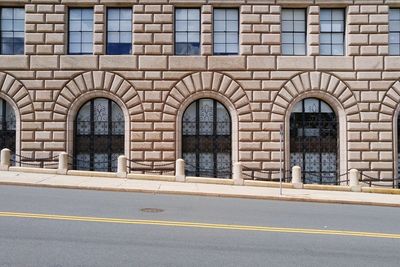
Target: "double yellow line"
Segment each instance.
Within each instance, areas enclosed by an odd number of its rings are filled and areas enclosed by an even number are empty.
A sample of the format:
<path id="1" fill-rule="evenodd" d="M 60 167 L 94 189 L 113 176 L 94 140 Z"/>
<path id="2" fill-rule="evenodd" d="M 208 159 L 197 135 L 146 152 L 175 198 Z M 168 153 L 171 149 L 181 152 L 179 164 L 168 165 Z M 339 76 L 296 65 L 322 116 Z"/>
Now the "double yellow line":
<path id="1" fill-rule="evenodd" d="M 117 219 L 119 218 L 90 217 L 74 216 L 60 215 L 27 213 L 5 212 L 0 212 L 0 217 L 26 218 L 37 219 L 59 220 L 64 221 L 96 222 L 101 223 L 131 224 L 132 225 L 153 225 L 160 226 L 179 227 L 194 228 L 217 229 L 229 230 L 250 231 L 267 232 L 288 233 L 311 234 L 323 235 L 344 236 L 366 237 L 375 238 L 400 239 L 400 234 L 394 234 L 370 232 L 344 231 L 340 230 L 325 230 L 315 229 L 293 228 L 270 227 L 262 226 L 252 226 L 228 224 L 217 224 L 173 221 L 153 220 Z"/>

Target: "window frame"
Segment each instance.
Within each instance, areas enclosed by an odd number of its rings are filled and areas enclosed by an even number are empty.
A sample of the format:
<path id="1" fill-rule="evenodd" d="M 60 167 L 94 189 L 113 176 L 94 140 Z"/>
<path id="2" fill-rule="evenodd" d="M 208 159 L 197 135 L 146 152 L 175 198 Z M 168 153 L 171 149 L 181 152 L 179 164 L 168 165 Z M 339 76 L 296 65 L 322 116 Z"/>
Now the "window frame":
<path id="1" fill-rule="evenodd" d="M 25 14 L 26 14 L 24 6 L 0 6 L 0 55 L 24 55 L 25 53 L 25 43 L 26 25 Z M 3 43 L 11 43 L 9 42 L 3 42 L 3 36 L 2 38 L 3 33 L 2 26 L 3 19 L 1 15 L 3 9 L 12 9 L 12 18 L 11 20 L 13 24 L 12 30 L 6 32 L 11 32 L 13 36 L 12 48 L 13 52 L 9 54 L 5 53 L 2 53 L 3 47 Z M 14 22 L 17 20 L 14 15 L 15 9 L 19 9 L 23 10 L 24 15 L 23 22 L 23 30 L 21 31 L 16 31 L 14 27 Z M 14 42 L 14 36 L 16 32 L 20 33 L 22 32 L 23 33 L 22 52 L 23 53 L 16 53 L 15 50 L 15 44 L 19 42 Z M 20 20 L 22 19 L 17 19 Z"/>
<path id="2" fill-rule="evenodd" d="M 346 54 L 346 17 L 347 13 L 345 8 L 321 8 L 320 11 L 320 22 L 319 20 L 320 25 L 319 44 L 320 52 L 318 53 L 322 56 L 345 56 Z M 334 21 L 339 21 L 337 20 L 333 20 L 332 17 L 332 12 L 335 10 L 340 10 L 343 14 L 343 21 L 342 19 L 343 25 L 343 31 L 340 32 L 332 31 L 332 26 Z M 321 17 L 322 10 L 330 10 L 331 14 L 331 18 L 329 21 L 330 21 L 331 29 L 329 32 L 322 32 L 321 28 L 322 21 L 327 21 L 329 20 L 322 20 Z M 343 53 L 339 54 L 333 54 L 332 49 L 332 47 L 339 43 L 333 43 L 333 37 L 332 39 L 333 34 L 342 34 L 343 40 L 342 45 Z M 321 36 L 324 34 L 329 34 L 330 36 L 330 43 L 325 45 L 330 45 L 330 52 L 329 54 L 325 54 L 321 53 L 321 46 L 324 44 L 320 41 L 322 40 Z"/>
<path id="3" fill-rule="evenodd" d="M 105 42 L 105 54 L 108 55 L 132 55 L 133 53 L 133 9 L 132 7 L 120 6 L 122 7 L 109 6 L 111 7 L 107 7 L 105 14 L 105 24 L 106 22 L 105 31 L 106 35 Z M 109 19 L 109 10 L 111 10 L 112 9 L 118 9 L 120 13 L 121 8 L 122 9 L 130 10 L 130 16 L 131 14 L 130 21 L 130 53 L 125 53 L 113 54 L 109 53 L 109 47 L 108 49 L 109 41 L 109 33 L 110 33 L 108 29 Z M 117 32 L 119 35 L 119 41 L 121 38 L 121 34 L 128 32 L 129 31 L 122 31 L 118 30 L 120 31 L 110 31 L 113 33 Z M 121 42 L 117 44 L 126 44 Z M 117 21 L 121 22 L 121 18 Z M 122 20 L 125 21 L 127 20 Z"/>
<path id="4" fill-rule="evenodd" d="M 201 21 L 202 23 L 201 16 L 201 8 L 197 7 L 175 7 L 174 12 L 174 55 L 181 56 L 197 56 L 201 55 L 201 32 L 202 34 L 201 25 Z M 188 54 L 190 53 L 182 54 L 178 54 L 177 51 L 177 36 L 176 36 L 178 32 L 177 29 L 178 22 L 177 18 L 176 13 L 178 9 L 184 9 L 188 10 L 192 9 L 200 11 L 199 12 L 199 18 L 198 23 L 199 29 L 198 34 L 199 40 L 198 45 L 199 43 L 199 52 L 195 54 Z M 186 30 L 188 31 L 179 31 L 185 33 L 189 36 L 189 33 L 193 33 L 196 31 L 192 31 Z M 196 21 L 187 19 L 185 21 L 187 25 L 189 21 Z M 188 41 L 184 44 L 188 45 L 190 43 L 187 35 L 187 39 Z"/>
<path id="5" fill-rule="evenodd" d="M 389 9 L 389 39 L 388 43 L 389 49 L 389 55 L 392 56 L 400 56 L 400 7 L 393 7 Z M 391 17 L 391 10 L 394 10 L 398 12 L 399 14 L 399 18 L 395 20 L 392 20 Z M 399 35 L 399 39 L 397 43 L 392 43 L 391 41 L 391 37 L 393 34 L 397 34 Z M 393 21 L 399 24 L 399 26 L 398 24 L 399 30 L 395 31 L 392 30 L 392 26 Z M 392 53 L 391 48 L 392 50 L 393 46 L 397 46 L 398 52 L 396 53 Z"/>
<path id="6" fill-rule="evenodd" d="M 94 8 L 92 7 L 72 7 L 68 8 L 68 18 L 66 27 L 67 27 L 68 32 L 67 49 L 68 55 L 93 55 L 94 53 Z M 71 11 L 73 10 L 77 10 L 80 9 L 82 14 L 82 10 L 92 10 L 92 29 L 91 52 L 89 53 L 82 53 L 82 46 L 83 42 L 81 37 L 80 46 L 80 53 L 72 53 L 71 50 L 71 33 L 74 32 L 80 32 L 82 38 L 82 33 L 85 32 L 90 32 L 88 31 L 81 31 L 83 30 L 77 31 L 71 31 L 70 27 L 71 25 Z M 81 21 L 80 19 L 81 27 L 83 21 L 81 15 Z"/>
<path id="7" fill-rule="evenodd" d="M 213 25 L 212 28 L 213 32 L 212 36 L 213 40 L 212 42 L 213 48 L 213 55 L 217 56 L 232 55 L 239 55 L 240 53 L 240 14 L 241 16 L 239 8 L 231 7 L 219 7 L 213 9 L 213 14 L 212 12 L 213 17 L 212 21 Z M 215 42 L 215 35 L 217 31 L 215 29 L 216 26 L 215 13 L 216 10 L 225 10 L 225 21 L 224 19 L 225 27 L 225 31 L 223 31 L 226 40 L 226 35 L 229 33 L 233 33 L 233 31 L 229 32 L 226 29 L 227 22 L 226 15 L 226 11 L 229 10 L 235 10 L 237 13 L 237 31 L 234 32 L 237 33 L 237 41 L 238 39 L 237 46 L 237 52 L 234 53 L 230 52 L 226 52 L 226 48 L 227 44 L 234 44 L 232 43 L 228 43 L 225 41 L 224 45 L 225 47 L 225 52 L 221 53 L 217 53 L 215 50 L 216 43 Z M 217 32 L 222 33 L 222 30 Z M 230 20 L 228 21 L 232 21 L 234 20 Z"/>
<path id="8" fill-rule="evenodd" d="M 307 32 L 308 22 L 307 9 L 305 8 L 282 8 L 281 15 L 281 28 L 282 26 L 281 35 L 281 54 L 285 56 L 306 56 L 308 52 L 308 42 L 307 38 L 308 36 Z M 284 31 L 283 28 L 283 17 L 282 15 L 284 10 L 288 10 L 292 11 L 296 10 L 300 10 L 304 11 L 304 32 L 295 31 L 293 26 L 293 31 Z M 304 33 L 305 38 L 304 41 L 304 54 L 296 54 L 295 51 L 294 47 L 296 43 L 294 42 L 295 38 L 294 35 L 297 33 Z M 291 43 L 284 43 L 283 40 L 283 35 L 284 33 L 288 33 L 293 34 L 293 42 Z M 290 53 L 285 53 L 283 52 L 283 48 L 284 44 L 291 45 L 293 46 L 293 53 L 289 54 Z M 292 21 L 291 19 L 292 24 L 294 25 L 297 20 L 294 19 L 294 16 Z"/>

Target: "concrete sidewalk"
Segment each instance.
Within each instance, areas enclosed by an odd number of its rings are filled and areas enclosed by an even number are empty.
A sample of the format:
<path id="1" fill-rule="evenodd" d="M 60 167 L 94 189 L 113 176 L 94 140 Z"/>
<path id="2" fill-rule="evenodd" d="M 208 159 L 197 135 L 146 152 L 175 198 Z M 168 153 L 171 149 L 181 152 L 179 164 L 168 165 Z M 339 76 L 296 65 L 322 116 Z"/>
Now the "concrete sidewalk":
<path id="1" fill-rule="evenodd" d="M 81 176 L 46 174 L 5 171 L 0 171 L 0 185 L 17 185 L 47 187 L 113 191 L 130 192 L 140 192 L 166 194 L 178 194 L 210 196 L 261 199 L 312 202 L 335 203 L 400 207 L 400 195 L 386 194 L 331 191 L 283 188 L 283 195 L 279 195 L 279 188 L 248 186 L 220 185 L 215 184 L 193 183 L 186 183 L 162 181 L 132 179 L 120 178 L 105 178 Z"/>

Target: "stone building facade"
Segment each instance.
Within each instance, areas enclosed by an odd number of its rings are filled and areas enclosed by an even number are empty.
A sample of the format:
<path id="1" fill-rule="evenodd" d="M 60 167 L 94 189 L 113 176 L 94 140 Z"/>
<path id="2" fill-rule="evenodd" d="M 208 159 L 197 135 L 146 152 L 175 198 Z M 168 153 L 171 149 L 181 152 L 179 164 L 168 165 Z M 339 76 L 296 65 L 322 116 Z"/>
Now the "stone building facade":
<path id="1" fill-rule="evenodd" d="M 4 0 L 0 2 L 0 9 L 11 7 L 23 7 L 25 12 L 25 27 L 24 50 L 23 55 L 0 55 L 0 96 L 14 109 L 16 116 L 16 140 L 15 153 L 29 158 L 52 157 L 63 151 L 73 155 L 75 137 L 74 122 L 81 107 L 88 101 L 95 98 L 111 99 L 121 108 L 124 119 L 124 150 L 127 157 L 138 162 L 160 164 L 173 162 L 182 156 L 182 118 L 189 105 L 200 98 L 215 99 L 228 110 L 231 120 L 231 162 L 241 161 L 247 168 L 263 170 L 280 170 L 280 126 L 284 128 L 283 165 L 286 171 L 290 169 L 290 115 L 298 102 L 307 98 L 320 99 L 331 107 L 337 119 L 337 173 L 343 173 L 352 168 L 362 170 L 367 175 L 381 179 L 397 177 L 398 172 L 397 125 L 400 97 L 400 56 L 390 54 L 389 14 L 391 9 L 400 9 L 400 1 L 396 0 L 133 0 Z M 107 9 L 113 7 L 132 8 L 132 53 L 128 55 L 107 55 Z M 233 8 L 239 11 L 239 49 L 237 54 L 216 55 L 214 51 L 213 11 L 218 8 Z M 176 8 L 198 8 L 200 12 L 200 51 L 198 55 L 176 55 L 175 14 Z M 93 51 L 91 55 L 71 55 L 68 48 L 69 10 L 78 7 L 93 8 Z M 304 9 L 306 13 L 306 55 L 283 55 L 282 50 L 282 9 Z M 343 9 L 345 16 L 345 42 L 343 55 L 321 55 L 321 9 Z"/>

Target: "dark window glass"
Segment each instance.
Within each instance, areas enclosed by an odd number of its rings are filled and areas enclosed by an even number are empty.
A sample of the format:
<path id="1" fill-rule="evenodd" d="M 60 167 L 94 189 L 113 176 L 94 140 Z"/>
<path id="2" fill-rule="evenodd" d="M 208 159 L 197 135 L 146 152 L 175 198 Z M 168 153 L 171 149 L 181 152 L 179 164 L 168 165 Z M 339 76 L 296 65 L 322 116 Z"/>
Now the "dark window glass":
<path id="1" fill-rule="evenodd" d="M 117 55 L 132 54 L 132 9 L 128 8 L 109 8 L 107 12 L 107 54 L 112 55 Z"/>
<path id="2" fill-rule="evenodd" d="M 200 10 L 196 8 L 177 8 L 175 11 L 175 55 L 200 55 Z"/>
<path id="3" fill-rule="evenodd" d="M 320 14 L 320 55 L 344 55 L 345 28 L 344 9 L 321 9 Z"/>
<path id="4" fill-rule="evenodd" d="M 69 12 L 69 54 L 93 54 L 93 8 L 72 8 Z"/>
<path id="5" fill-rule="evenodd" d="M 1 34 L 1 54 L 8 55 L 15 55 L 24 54 L 24 35 L 25 13 L 24 8 L 1 8 L 1 12 L 0 16 L 1 18 L 0 22 Z"/>
<path id="6" fill-rule="evenodd" d="M 214 9 L 214 54 L 219 55 L 239 54 L 239 13 L 237 9 Z"/>
<path id="7" fill-rule="evenodd" d="M 119 156 L 124 154 L 124 117 L 121 108 L 114 102 L 108 99 L 101 98 L 91 100 L 81 107 L 75 120 L 74 161 L 74 168 L 79 170 L 110 171 L 116 171 L 117 167 L 117 160 Z"/>
<path id="8" fill-rule="evenodd" d="M 287 55 L 306 55 L 306 13 L 305 9 L 283 9 L 282 12 L 282 54 Z"/>
<path id="9" fill-rule="evenodd" d="M 389 28 L 390 32 L 389 37 L 389 45 L 390 55 L 400 55 L 400 9 L 390 9 L 389 18 Z"/>
<path id="10" fill-rule="evenodd" d="M 201 99 L 194 102 L 186 109 L 182 119 L 182 154 L 186 164 L 186 175 L 191 176 L 210 177 L 227 178 L 231 177 L 231 119 L 227 109 L 222 104 L 215 100 L 211 99 Z"/>
<path id="11" fill-rule="evenodd" d="M 338 183 L 337 164 L 338 160 L 337 156 L 338 142 L 337 138 L 338 126 L 336 115 L 328 104 L 318 99 L 312 98 L 307 98 L 297 103 L 294 108 L 290 116 L 290 157 L 291 167 L 296 166 L 301 166 L 303 178 L 303 183 L 336 184 Z"/>

